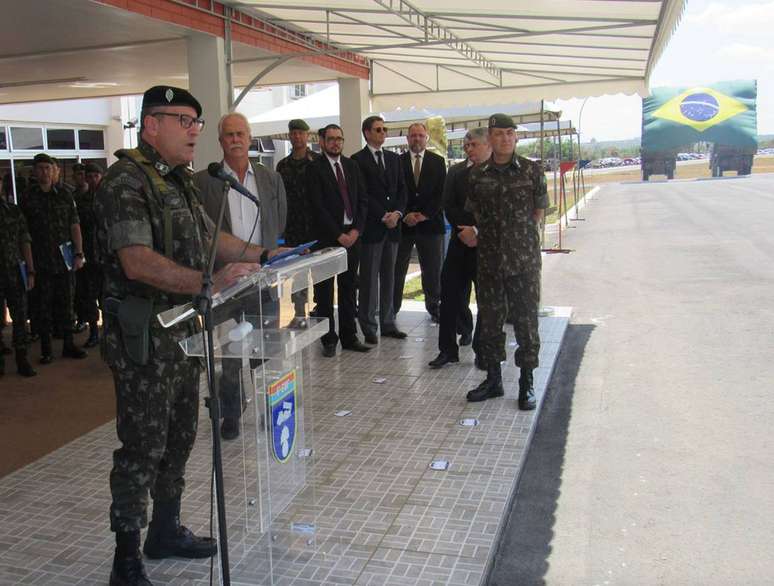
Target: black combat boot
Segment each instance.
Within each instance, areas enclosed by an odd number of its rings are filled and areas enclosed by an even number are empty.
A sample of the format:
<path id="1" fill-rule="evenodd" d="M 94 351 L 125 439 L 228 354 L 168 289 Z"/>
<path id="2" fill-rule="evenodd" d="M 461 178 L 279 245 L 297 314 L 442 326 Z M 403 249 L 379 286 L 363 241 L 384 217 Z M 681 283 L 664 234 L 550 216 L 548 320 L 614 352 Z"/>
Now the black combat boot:
<path id="1" fill-rule="evenodd" d="M 534 410 L 536 406 L 536 402 L 534 397 L 533 380 L 532 370 L 522 368 L 519 380 L 519 386 L 518 405 L 520 410 L 526 410 L 524 411 Z"/>
<path id="2" fill-rule="evenodd" d="M 212 557 L 217 553 L 217 546 L 214 540 L 208 537 L 197 537 L 188 529 L 180 524 L 180 499 L 172 501 L 162 502 L 154 502 L 153 516 L 149 526 L 143 549 L 145 555 L 152 559 L 160 559 L 170 557 L 178 557 L 192 559 Z"/>
<path id="3" fill-rule="evenodd" d="M 99 343 L 99 333 L 98 326 L 96 322 L 89 322 L 89 336 L 87 340 L 84 345 L 85 348 L 91 348 L 97 346 Z"/>
<path id="4" fill-rule="evenodd" d="M 498 363 L 493 366 L 488 366 L 487 371 L 487 377 L 477 388 L 472 390 L 467 393 L 467 400 L 470 402 L 479 402 L 491 398 L 499 397 L 504 395 L 504 391 L 502 383 L 502 378 L 500 364 Z"/>
<path id="5" fill-rule="evenodd" d="M 62 356 L 67 358 L 82 359 L 88 356 L 87 352 L 79 348 L 74 344 L 73 333 L 69 331 L 64 333 L 64 341 L 63 345 Z"/>
<path id="6" fill-rule="evenodd" d="M 37 373 L 30 364 L 27 357 L 27 350 L 25 349 L 17 348 L 15 354 L 17 369 L 18 374 L 25 377 L 32 377 L 37 375 Z"/>
<path id="7" fill-rule="evenodd" d="M 140 531 L 116 533 L 116 546 L 109 586 L 153 586 L 145 571 L 139 547 L 140 543 Z"/>
<path id="8" fill-rule="evenodd" d="M 49 364 L 54 361 L 51 338 L 50 334 L 46 333 L 40 333 L 41 353 L 40 364 Z"/>

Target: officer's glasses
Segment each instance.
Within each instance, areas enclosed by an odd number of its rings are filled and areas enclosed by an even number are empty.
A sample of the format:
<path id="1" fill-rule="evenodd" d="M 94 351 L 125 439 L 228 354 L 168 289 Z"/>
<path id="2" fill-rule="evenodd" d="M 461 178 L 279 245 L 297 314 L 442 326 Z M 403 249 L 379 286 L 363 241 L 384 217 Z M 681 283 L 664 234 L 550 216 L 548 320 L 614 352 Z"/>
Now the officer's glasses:
<path id="1" fill-rule="evenodd" d="M 375 127 L 371 129 L 372 132 L 379 133 L 387 133 L 388 131 L 389 130 L 385 127 Z"/>
<path id="2" fill-rule="evenodd" d="M 154 116 L 165 116 L 176 117 L 181 127 L 185 129 L 190 129 L 195 123 L 197 130 L 203 130 L 206 121 L 202 118 L 195 118 L 185 114 L 170 113 L 164 112 L 157 112 L 152 114 Z"/>

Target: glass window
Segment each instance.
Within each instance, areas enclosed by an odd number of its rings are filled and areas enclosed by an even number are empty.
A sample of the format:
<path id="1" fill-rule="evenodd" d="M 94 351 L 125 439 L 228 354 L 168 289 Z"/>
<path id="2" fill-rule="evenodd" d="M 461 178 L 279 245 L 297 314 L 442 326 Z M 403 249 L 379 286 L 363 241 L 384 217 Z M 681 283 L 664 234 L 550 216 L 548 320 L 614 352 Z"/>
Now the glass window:
<path id="1" fill-rule="evenodd" d="M 51 150 L 75 150 L 75 131 L 72 129 L 47 129 L 48 149 Z"/>
<path id="2" fill-rule="evenodd" d="M 84 129 L 78 131 L 79 135 L 79 148 L 82 150 L 104 150 L 104 139 L 102 130 L 82 130 Z"/>
<path id="3" fill-rule="evenodd" d="M 275 149 L 273 139 L 270 137 L 261 137 L 260 139 L 261 151 L 265 153 L 274 153 Z"/>
<path id="4" fill-rule="evenodd" d="M 43 150 L 43 137 L 42 128 L 12 127 L 11 130 L 12 145 L 14 150 Z"/>
<path id="5" fill-rule="evenodd" d="M 8 146 L 7 145 L 6 131 L 5 127 L 0 127 L 0 150 L 7 150 Z"/>

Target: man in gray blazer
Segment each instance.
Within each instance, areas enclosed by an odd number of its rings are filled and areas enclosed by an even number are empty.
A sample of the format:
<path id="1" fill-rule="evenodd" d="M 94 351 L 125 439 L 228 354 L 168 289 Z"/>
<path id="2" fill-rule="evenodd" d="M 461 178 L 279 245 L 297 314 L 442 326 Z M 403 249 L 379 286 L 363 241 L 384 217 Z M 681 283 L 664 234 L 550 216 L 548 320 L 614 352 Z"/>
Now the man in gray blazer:
<path id="1" fill-rule="evenodd" d="M 244 115 L 237 113 L 229 113 L 222 117 L 218 125 L 219 141 L 224 153 L 223 163 L 224 171 L 234 177 L 260 200 L 260 208 L 233 189 L 229 190 L 223 222 L 223 230 L 245 241 L 265 247 L 276 248 L 278 239 L 286 227 L 287 203 L 284 185 L 280 175 L 259 163 L 250 161 L 248 154 L 251 138 L 249 123 Z M 220 435 L 226 440 L 239 437 L 240 427 L 239 422 L 242 411 L 242 398 L 239 391 L 240 365 L 237 360 L 225 360 L 223 364 L 223 376 L 220 387 L 223 421 Z M 220 179 L 212 178 L 205 169 L 194 174 L 194 183 L 199 188 L 205 210 L 213 220 L 217 218 L 219 207 L 223 197 L 224 183 Z M 276 311 L 263 302 L 263 313 L 267 315 Z M 257 313 L 258 309 L 254 308 L 247 313 Z"/>

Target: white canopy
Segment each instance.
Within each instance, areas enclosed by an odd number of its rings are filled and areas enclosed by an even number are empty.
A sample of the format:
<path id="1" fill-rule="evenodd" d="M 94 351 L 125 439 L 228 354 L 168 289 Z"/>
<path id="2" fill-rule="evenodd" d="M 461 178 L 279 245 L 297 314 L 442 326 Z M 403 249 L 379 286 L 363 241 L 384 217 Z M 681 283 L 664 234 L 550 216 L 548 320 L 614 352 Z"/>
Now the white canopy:
<path id="1" fill-rule="evenodd" d="M 336 47 L 360 54 L 370 59 L 372 110 L 379 111 L 407 107 L 444 107 L 530 101 L 623 92 L 646 94 L 648 78 L 678 22 L 685 0 L 484 0 L 480 2 L 453 0 L 305 0 L 290 4 L 283 0 L 238 0 L 241 8 L 251 7 L 263 20 L 300 30 Z"/>

